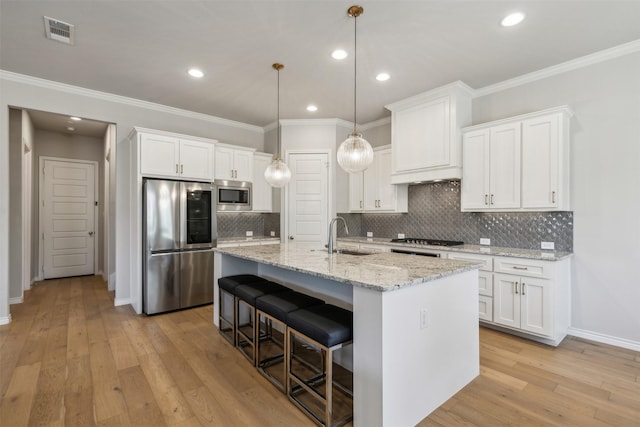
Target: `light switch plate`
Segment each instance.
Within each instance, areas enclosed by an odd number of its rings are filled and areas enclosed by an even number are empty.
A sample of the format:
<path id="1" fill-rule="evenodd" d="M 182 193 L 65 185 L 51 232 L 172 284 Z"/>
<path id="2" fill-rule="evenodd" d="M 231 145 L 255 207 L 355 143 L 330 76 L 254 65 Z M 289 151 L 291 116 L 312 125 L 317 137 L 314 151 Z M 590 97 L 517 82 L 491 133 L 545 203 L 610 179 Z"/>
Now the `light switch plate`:
<path id="1" fill-rule="evenodd" d="M 480 238 L 480 245 L 488 245 L 492 244 L 490 242 L 490 238 Z"/>
<path id="2" fill-rule="evenodd" d="M 541 242 L 541 249 L 546 250 L 553 250 L 555 249 L 555 245 L 554 242 Z"/>
<path id="3" fill-rule="evenodd" d="M 271 237 L 275 237 L 275 231 L 270 231 L 270 235 Z"/>
<path id="4" fill-rule="evenodd" d="M 398 233 L 397 238 L 399 239 L 403 239 L 405 238 L 405 234 L 403 233 Z"/>
<path id="5" fill-rule="evenodd" d="M 366 233 L 366 237 L 370 238 L 373 237 L 373 232 L 370 232 L 370 231 Z"/>
<path id="6" fill-rule="evenodd" d="M 253 231 L 246 231 L 246 237 L 252 237 L 253 235 Z"/>

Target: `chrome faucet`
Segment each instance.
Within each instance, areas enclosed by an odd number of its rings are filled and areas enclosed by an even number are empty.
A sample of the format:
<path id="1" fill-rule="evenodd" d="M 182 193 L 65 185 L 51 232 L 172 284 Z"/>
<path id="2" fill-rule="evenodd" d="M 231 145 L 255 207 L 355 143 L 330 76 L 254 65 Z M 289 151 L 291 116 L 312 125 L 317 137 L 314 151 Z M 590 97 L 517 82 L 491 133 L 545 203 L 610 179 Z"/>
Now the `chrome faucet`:
<path id="1" fill-rule="evenodd" d="M 346 222 L 343 217 L 338 216 L 332 219 L 329 226 L 328 246 L 328 253 L 331 254 L 334 252 L 333 231 L 333 225 L 337 220 L 341 220 L 343 222 L 345 229 L 345 234 L 349 234 L 348 228 Z"/>

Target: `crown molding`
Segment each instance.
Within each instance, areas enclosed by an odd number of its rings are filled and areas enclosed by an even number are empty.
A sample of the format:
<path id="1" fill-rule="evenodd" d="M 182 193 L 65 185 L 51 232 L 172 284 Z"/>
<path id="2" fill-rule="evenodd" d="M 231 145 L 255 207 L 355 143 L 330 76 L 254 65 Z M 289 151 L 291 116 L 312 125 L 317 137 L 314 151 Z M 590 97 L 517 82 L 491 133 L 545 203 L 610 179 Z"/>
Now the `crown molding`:
<path id="1" fill-rule="evenodd" d="M 568 61 L 533 72 L 523 75 L 475 90 L 473 97 L 476 98 L 502 91 L 553 76 L 561 74 L 595 64 L 627 55 L 640 51 L 640 39 L 634 41 Z"/>
<path id="2" fill-rule="evenodd" d="M 132 98 L 94 90 L 48 80 L 12 72 L 4 70 L 0 70 L 0 79 L 58 91 L 71 94 L 132 106 L 194 119 L 226 126 L 238 128 L 245 130 L 262 134 L 264 132 L 262 127 L 226 119 L 205 114 L 159 104 Z"/>
<path id="3" fill-rule="evenodd" d="M 391 116 L 389 116 L 370 122 L 369 122 L 359 126 L 360 129 L 364 131 L 367 130 L 381 126 L 386 125 L 391 123 Z"/>

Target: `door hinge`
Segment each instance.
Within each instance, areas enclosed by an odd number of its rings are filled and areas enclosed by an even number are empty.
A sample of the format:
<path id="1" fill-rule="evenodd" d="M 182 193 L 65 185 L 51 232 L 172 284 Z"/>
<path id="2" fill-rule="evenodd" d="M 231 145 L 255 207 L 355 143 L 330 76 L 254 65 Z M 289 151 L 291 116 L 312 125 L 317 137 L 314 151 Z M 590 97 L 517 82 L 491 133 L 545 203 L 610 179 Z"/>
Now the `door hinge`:
<path id="1" fill-rule="evenodd" d="M 98 201 L 95 201 L 94 204 L 96 206 L 98 206 Z"/>
<path id="2" fill-rule="evenodd" d="M 45 240 L 45 233 L 42 233 L 42 240 Z"/>

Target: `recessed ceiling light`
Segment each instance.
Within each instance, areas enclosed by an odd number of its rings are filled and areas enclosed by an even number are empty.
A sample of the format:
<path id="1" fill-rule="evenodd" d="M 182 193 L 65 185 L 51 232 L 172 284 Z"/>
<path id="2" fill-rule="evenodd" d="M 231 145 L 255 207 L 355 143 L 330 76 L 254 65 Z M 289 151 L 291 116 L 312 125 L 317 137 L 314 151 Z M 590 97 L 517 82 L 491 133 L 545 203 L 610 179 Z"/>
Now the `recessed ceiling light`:
<path id="1" fill-rule="evenodd" d="M 348 53 L 344 50 L 340 49 L 336 49 L 338 50 L 333 51 L 331 55 L 334 59 L 339 60 L 345 59 L 348 55 Z"/>
<path id="2" fill-rule="evenodd" d="M 75 131 L 75 128 L 70 126 L 69 126 L 65 128 L 69 131 Z"/>
<path id="3" fill-rule="evenodd" d="M 376 76 L 376 80 L 381 81 L 385 81 L 389 80 L 390 76 L 388 73 L 381 73 Z"/>
<path id="4" fill-rule="evenodd" d="M 204 75 L 203 71 L 199 70 L 201 69 L 194 68 L 192 68 L 188 70 L 188 74 L 193 77 L 196 78 L 202 78 Z"/>
<path id="5" fill-rule="evenodd" d="M 314 105 L 308 105 L 306 108 L 306 110 L 310 112 L 314 112 L 318 110 L 318 107 Z"/>
<path id="6" fill-rule="evenodd" d="M 516 25 L 523 21 L 523 20 L 525 16 L 524 14 L 520 12 L 516 12 L 508 15 L 501 21 L 501 25 L 505 27 L 508 27 Z"/>
<path id="7" fill-rule="evenodd" d="M 70 118 L 70 120 L 77 121 L 81 121 L 82 119 L 82 118 L 74 116 L 68 118 Z"/>

